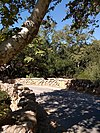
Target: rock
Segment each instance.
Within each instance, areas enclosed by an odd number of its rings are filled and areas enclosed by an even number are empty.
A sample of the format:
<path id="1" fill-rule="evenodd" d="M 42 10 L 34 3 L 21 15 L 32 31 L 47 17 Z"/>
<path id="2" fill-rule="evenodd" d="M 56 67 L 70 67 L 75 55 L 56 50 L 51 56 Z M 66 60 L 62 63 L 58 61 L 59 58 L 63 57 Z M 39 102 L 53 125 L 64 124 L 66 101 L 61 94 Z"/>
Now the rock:
<path id="1" fill-rule="evenodd" d="M 22 85 L 16 84 L 18 85 L 13 85 L 12 90 L 9 89 L 8 84 L 5 85 L 7 85 L 5 90 L 10 94 L 11 98 L 11 107 L 12 111 L 11 116 L 11 122 L 9 118 L 8 120 L 9 122 L 6 123 L 6 125 L 2 126 L 0 132 L 1 133 L 27 133 L 25 132 L 32 133 L 50 133 L 50 123 L 48 119 L 48 116 L 46 112 L 36 101 L 35 95 L 33 91 L 29 89 L 29 88 Z"/>
<path id="2" fill-rule="evenodd" d="M 90 80 L 80 79 L 73 79 L 75 80 L 71 80 L 71 82 L 69 86 L 66 88 L 69 89 L 79 91 L 92 94 L 99 95 L 100 95 L 100 87 L 99 82 L 91 82 Z"/>
<path id="3" fill-rule="evenodd" d="M 25 132 L 32 133 L 37 133 L 35 131 L 33 132 L 30 128 L 29 130 L 27 124 L 22 124 L 20 125 L 11 125 L 13 126 L 9 125 L 3 126 L 0 133 L 27 133 Z M 30 125 L 31 125 L 31 124 L 30 123 Z"/>

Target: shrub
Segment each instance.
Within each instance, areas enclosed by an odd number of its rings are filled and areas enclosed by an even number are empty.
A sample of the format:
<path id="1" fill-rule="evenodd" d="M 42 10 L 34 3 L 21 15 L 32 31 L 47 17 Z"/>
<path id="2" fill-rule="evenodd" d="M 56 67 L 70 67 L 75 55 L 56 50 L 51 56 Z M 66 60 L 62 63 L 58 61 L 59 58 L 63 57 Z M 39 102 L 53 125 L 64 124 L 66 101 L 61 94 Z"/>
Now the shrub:
<path id="1" fill-rule="evenodd" d="M 0 126 L 4 124 L 6 122 L 8 117 L 9 117 L 11 111 L 10 107 L 11 101 L 9 96 L 6 92 L 2 91 L 0 91 Z"/>

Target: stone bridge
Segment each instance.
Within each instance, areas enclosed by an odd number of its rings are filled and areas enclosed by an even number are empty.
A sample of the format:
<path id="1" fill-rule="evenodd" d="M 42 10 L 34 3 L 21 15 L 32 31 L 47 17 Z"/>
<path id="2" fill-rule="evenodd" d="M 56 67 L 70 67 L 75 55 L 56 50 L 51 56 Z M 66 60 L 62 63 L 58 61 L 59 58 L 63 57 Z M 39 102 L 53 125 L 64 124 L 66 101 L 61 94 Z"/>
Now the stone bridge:
<path id="1" fill-rule="evenodd" d="M 17 84 L 17 83 L 26 85 L 41 86 L 46 86 L 59 88 L 64 89 L 70 84 L 72 79 L 57 78 L 49 78 L 46 80 L 43 78 L 18 78 L 16 79 L 12 79 L 14 80 L 9 79 L 8 82 L 11 83 Z"/>
<path id="2" fill-rule="evenodd" d="M 77 91 L 69 90 L 68 90 L 64 88 L 71 87 L 77 90 L 77 84 L 81 90 L 84 91 L 83 87 L 91 88 L 95 87 L 90 81 L 86 80 L 75 80 L 71 79 L 55 78 L 48 78 L 48 80 L 46 80 L 42 78 L 19 78 L 14 80 L 8 79 L 8 83 L 4 83 L 0 82 L 0 86 L 1 90 L 7 91 L 10 96 L 12 100 L 12 104 L 11 108 L 14 114 L 18 113 L 18 117 L 19 115 L 20 108 L 18 108 L 18 102 L 19 104 L 22 97 L 23 100 L 23 95 L 20 98 L 20 94 L 25 94 L 22 92 L 26 91 L 26 95 L 25 93 L 26 99 L 24 96 L 24 102 L 21 103 L 28 102 L 28 104 L 25 103 L 25 107 L 27 105 L 29 109 L 28 112 L 23 112 L 23 108 L 21 111 L 20 118 L 24 119 L 23 117 L 25 114 L 25 118 L 28 117 L 27 115 L 35 115 L 35 113 L 32 109 L 36 108 L 36 113 L 38 117 L 36 119 L 32 116 L 34 120 L 39 122 L 38 124 L 39 128 L 37 128 L 42 130 L 41 133 L 93 133 L 99 133 L 100 131 L 100 119 L 99 115 L 100 111 L 100 97 L 94 96 L 89 94 L 76 92 Z M 2 132 L 0 133 L 9 133 L 9 132 L 14 133 L 18 133 L 21 128 L 22 132 L 19 133 L 26 133 L 25 132 L 23 128 L 28 128 L 24 126 L 26 125 L 22 123 L 21 122 L 20 127 L 17 122 L 16 125 L 12 125 L 12 126 L 8 125 L 2 127 Z M 36 94 L 36 101 L 35 103 L 33 91 L 35 94 L 37 89 L 41 89 L 41 92 Z M 47 123 L 51 125 L 50 126 L 50 130 L 52 125 L 54 131 L 47 131 L 46 127 L 48 127 Z M 47 120 L 46 118 L 46 114 L 47 115 L 50 121 L 49 123 L 48 123 L 48 119 Z M 44 108 L 44 113 L 41 109 L 40 106 Z M 93 91 L 91 92 L 96 92 L 95 89 L 90 89 Z M 54 90 L 48 91 L 52 88 L 56 88 Z M 31 104 L 32 106 L 31 112 L 29 112 L 30 110 Z M 43 89 L 48 90 L 45 92 L 43 92 Z M 97 86 L 98 90 L 100 90 L 98 84 Z M 29 94 L 27 95 L 26 96 L 28 90 Z M 32 89 L 32 93 L 30 89 L 30 87 Z M 26 119 L 25 119 L 25 123 L 27 123 Z M 30 99 L 30 103 L 29 105 L 29 101 Z M 32 128 L 36 128 L 34 127 L 32 126 Z M 29 119 L 30 121 L 30 116 Z M 14 131 L 17 130 L 16 132 Z M 29 132 L 32 133 L 34 132 Z"/>
<path id="3" fill-rule="evenodd" d="M 62 89 L 68 89 L 75 90 L 83 92 L 91 93 L 93 94 L 100 95 L 100 83 L 98 82 L 94 83 L 96 82 L 91 82 L 90 80 L 82 79 L 73 79 L 57 78 L 50 78 L 46 79 L 42 78 L 19 78 L 15 79 L 10 79 L 9 78 L 8 83 L 19 84 L 25 85 L 28 86 L 26 85 L 39 86 L 44 86 L 57 88 Z"/>
<path id="4" fill-rule="evenodd" d="M 49 78 L 46 80 L 43 78 L 17 78 L 19 79 L 14 79 L 14 83 L 18 83 L 26 85 L 30 85 L 41 86 L 47 86 L 60 88 L 65 89 L 66 87 L 66 83 L 67 85 L 70 84 L 72 79 L 68 79 L 58 78 Z"/>

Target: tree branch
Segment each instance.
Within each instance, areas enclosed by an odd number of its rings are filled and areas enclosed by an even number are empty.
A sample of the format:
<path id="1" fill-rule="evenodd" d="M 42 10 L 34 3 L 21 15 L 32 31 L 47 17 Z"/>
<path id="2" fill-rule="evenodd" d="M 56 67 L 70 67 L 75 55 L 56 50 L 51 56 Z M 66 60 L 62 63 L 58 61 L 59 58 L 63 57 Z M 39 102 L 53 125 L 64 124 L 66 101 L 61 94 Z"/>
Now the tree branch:
<path id="1" fill-rule="evenodd" d="M 17 54 L 27 45 L 32 41 L 37 34 L 42 20 L 44 17 L 46 13 L 50 3 L 53 0 L 46 0 L 44 3 L 44 0 L 38 0 L 38 1 L 31 15 L 23 25 L 22 24 L 21 31 L 17 33 L 17 34 L 13 36 L 9 39 L 5 41 L 1 44 L 0 45 L 0 66 L 7 63 L 8 62 Z"/>

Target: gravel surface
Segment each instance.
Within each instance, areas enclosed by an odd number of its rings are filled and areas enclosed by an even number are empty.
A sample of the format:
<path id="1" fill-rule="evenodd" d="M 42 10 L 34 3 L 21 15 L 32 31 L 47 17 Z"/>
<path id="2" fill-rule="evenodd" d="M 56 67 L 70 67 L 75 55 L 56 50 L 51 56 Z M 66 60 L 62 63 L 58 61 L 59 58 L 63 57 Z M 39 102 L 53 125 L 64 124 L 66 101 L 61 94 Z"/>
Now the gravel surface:
<path id="1" fill-rule="evenodd" d="M 51 124 L 55 127 L 56 133 L 100 133 L 100 97 L 95 96 L 83 93 L 81 93 L 73 91 L 62 90 L 59 88 L 50 87 L 44 86 L 28 86 L 29 88 L 33 90 L 36 95 L 37 101 L 38 102 L 42 105 L 49 115 L 49 117 L 51 120 Z"/>

